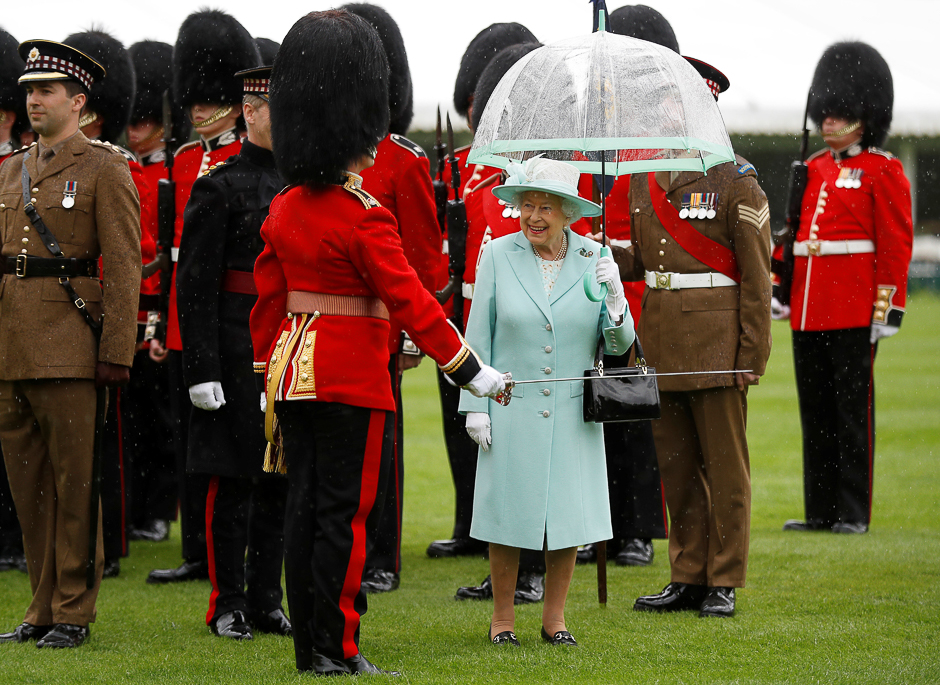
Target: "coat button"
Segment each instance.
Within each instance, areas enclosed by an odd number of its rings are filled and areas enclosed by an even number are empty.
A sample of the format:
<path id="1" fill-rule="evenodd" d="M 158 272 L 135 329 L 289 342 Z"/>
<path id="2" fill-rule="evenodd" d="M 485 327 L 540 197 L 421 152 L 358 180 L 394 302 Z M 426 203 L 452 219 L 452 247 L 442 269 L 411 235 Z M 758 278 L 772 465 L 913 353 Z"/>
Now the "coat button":
<path id="1" fill-rule="evenodd" d="M 662 238 L 660 242 L 662 244 L 666 244 L 667 242 L 668 241 L 664 238 Z"/>
<path id="2" fill-rule="evenodd" d="M 27 232 L 27 234 L 30 230 L 31 229 L 27 226 L 28 227 L 24 227 L 24 232 Z"/>
<path id="3" fill-rule="evenodd" d="M 32 190 L 33 193 L 37 193 L 39 192 L 39 188 L 38 187 L 34 187 Z"/>
<path id="4" fill-rule="evenodd" d="M 635 210 L 635 213 L 639 213 L 640 211 L 639 207 L 638 209 L 637 207 Z"/>
<path id="5" fill-rule="evenodd" d="M 28 244 L 29 243 L 29 239 L 28 237 L 25 237 L 21 239 L 24 244 Z"/>
<path id="6" fill-rule="evenodd" d="M 305 382 L 308 380 L 308 376 L 306 373 L 302 373 L 300 377 L 301 381 Z"/>
<path id="7" fill-rule="evenodd" d="M 664 266 L 660 264 L 659 266 L 659 270 L 664 272 L 665 268 Z"/>
<path id="8" fill-rule="evenodd" d="M 287 314 L 287 318 L 288 320 L 292 320 L 293 318 L 293 313 L 289 312 Z"/>
<path id="9" fill-rule="evenodd" d="M 301 359 L 301 361 L 303 364 L 307 364 L 308 362 L 308 358 L 307 356 L 303 356 Z"/>
<path id="10" fill-rule="evenodd" d="M 544 372 L 546 374 L 551 374 L 552 370 L 551 367 L 545 367 Z"/>
<path id="11" fill-rule="evenodd" d="M 665 254 L 663 250 L 659 251 L 659 255 L 662 256 L 666 255 Z"/>
<path id="12" fill-rule="evenodd" d="M 26 254 L 28 249 L 24 248 L 20 250 L 22 254 Z"/>
<path id="13" fill-rule="evenodd" d="M 549 345 L 550 346 L 545 346 L 544 351 L 547 353 L 551 353 L 553 348 Z"/>
<path id="14" fill-rule="evenodd" d="M 549 396 L 551 394 L 551 390 L 546 388 L 542 390 L 542 394 L 545 396 Z"/>
<path id="15" fill-rule="evenodd" d="M 551 324 L 546 324 L 545 328 L 547 331 L 551 331 L 552 329 L 552 328 Z"/>
<path id="16" fill-rule="evenodd" d="M 545 418 L 549 418 L 550 416 L 550 411 L 546 410 L 545 409 L 542 413 L 542 416 Z"/>

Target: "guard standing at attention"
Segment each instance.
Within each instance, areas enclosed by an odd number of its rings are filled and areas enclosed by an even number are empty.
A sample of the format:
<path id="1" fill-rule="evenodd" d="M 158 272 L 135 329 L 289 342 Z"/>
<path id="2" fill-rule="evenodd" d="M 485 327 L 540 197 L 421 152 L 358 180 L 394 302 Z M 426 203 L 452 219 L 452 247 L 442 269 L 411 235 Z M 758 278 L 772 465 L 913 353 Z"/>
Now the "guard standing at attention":
<path id="1" fill-rule="evenodd" d="M 88 140 L 79 130 L 79 120 L 94 82 L 106 76 L 100 64 L 68 45 L 37 39 L 19 46 L 27 67 L 22 77 L 32 126 L 39 135 L 38 143 L 14 153 L 0 168 L 0 218 L 3 230 L 3 274 L 0 292 L 0 441 L 20 522 L 33 595 L 23 623 L 12 632 L 0 635 L 0 642 L 23 642 L 36 639 L 38 647 L 77 647 L 87 639 L 94 616 L 104 557 L 99 516 L 94 583 L 87 588 L 86 571 L 90 534 L 91 503 L 96 388 L 127 383 L 133 358 L 141 265 L 138 197 L 124 156 L 108 144 Z M 103 288 L 98 279 L 98 257 L 104 258 Z"/>
<path id="2" fill-rule="evenodd" d="M 233 16 L 218 10 L 202 10 L 190 15 L 181 26 L 173 54 L 173 99 L 182 106 L 200 137 L 199 141 L 182 146 L 176 153 L 174 172 L 176 187 L 176 221 L 171 255 L 174 261 L 166 335 L 167 360 L 170 380 L 170 406 L 174 419 L 183 563 L 177 569 L 156 569 L 149 574 L 147 583 L 165 583 L 209 578 L 205 534 L 205 515 L 209 478 L 205 473 L 187 473 L 188 433 L 192 406 L 183 373 L 183 353 L 177 313 L 176 282 L 176 265 L 184 224 L 184 214 L 194 181 L 212 166 L 239 152 L 241 145 L 243 83 L 235 72 L 261 66 L 258 47 L 248 31 Z"/>
<path id="3" fill-rule="evenodd" d="M 879 340 L 897 334 L 904 312 L 913 236 L 910 184 L 898 159 L 881 149 L 888 134 L 893 112 L 893 82 L 888 64 L 874 48 L 862 42 L 843 42 L 828 47 L 818 63 L 809 95 L 808 115 L 819 128 L 828 148 L 810 157 L 798 231 L 795 237 L 790 319 L 796 379 L 802 427 L 805 521 L 790 520 L 783 530 L 830 530 L 836 533 L 867 533 L 871 518 L 875 426 L 873 366 Z"/>
<path id="4" fill-rule="evenodd" d="M 738 156 L 736 162 L 717 165 L 707 172 L 656 172 L 631 178 L 632 246 L 611 248 L 624 280 L 645 280 L 646 287 L 638 332 L 648 363 L 661 373 L 741 370 L 735 373 L 676 376 L 659 378 L 662 418 L 652 422 L 656 451 L 670 519 L 669 548 L 671 581 L 661 593 L 637 598 L 634 610 L 664 612 L 695 610 L 703 617 L 731 617 L 735 610 L 735 588 L 745 587 L 750 521 L 750 474 L 746 432 L 747 388 L 758 383 L 770 354 L 770 228 L 767 198 L 758 184 L 754 167 Z M 686 58 L 700 73 L 716 99 L 730 84 L 719 70 L 698 60 Z M 692 200 L 710 198 L 708 206 Z M 695 213 L 679 212 L 684 205 Z"/>
<path id="5" fill-rule="evenodd" d="M 238 154 L 213 166 L 195 182 L 187 205 L 178 263 L 177 294 L 183 350 L 183 375 L 194 408 L 189 425 L 188 471 L 210 475 L 205 521 L 211 591 L 206 621 L 215 634 L 235 639 L 252 639 L 252 630 L 289 636 L 291 626 L 282 609 L 281 571 L 283 563 L 283 528 L 287 483 L 283 475 L 263 472 L 265 447 L 263 416 L 259 411 L 248 317 L 257 299 L 252 270 L 263 247 L 260 232 L 271 202 L 283 186 L 276 171 L 271 146 L 268 89 L 271 67 L 263 67 L 238 73 L 244 82 L 243 114 L 248 133 Z"/>
<path id="6" fill-rule="evenodd" d="M 380 36 L 366 20 L 342 9 L 310 13 L 296 22 L 284 39 L 274 65 L 271 84 L 271 116 L 275 160 L 282 178 L 291 185 L 274 200 L 261 232 L 266 245 L 253 271 L 259 298 L 250 317 L 256 369 L 264 380 L 265 432 L 271 444 L 267 468 L 287 469 L 289 487 L 285 526 L 286 577 L 297 669 L 322 674 L 373 673 L 381 671 L 359 653 L 360 618 L 368 606 L 361 584 L 368 537 L 381 505 L 394 437 L 394 399 L 388 374 L 390 317 L 400 322 L 420 349 L 441 366 L 454 383 L 491 397 L 504 387 L 501 374 L 491 367 L 481 365 L 407 262 L 393 215 L 362 189 L 360 171 L 371 165 L 389 124 L 388 63 Z"/>

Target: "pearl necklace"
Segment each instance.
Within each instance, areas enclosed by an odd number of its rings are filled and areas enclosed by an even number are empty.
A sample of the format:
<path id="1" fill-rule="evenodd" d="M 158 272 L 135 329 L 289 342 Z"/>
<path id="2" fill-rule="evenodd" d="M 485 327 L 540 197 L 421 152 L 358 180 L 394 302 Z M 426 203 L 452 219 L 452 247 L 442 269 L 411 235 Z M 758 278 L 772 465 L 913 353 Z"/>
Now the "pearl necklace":
<path id="1" fill-rule="evenodd" d="M 557 255 L 551 259 L 543 258 L 534 245 L 531 246 L 536 256 L 545 261 L 560 261 L 565 258 L 568 246 L 567 232 L 563 232 L 562 246 Z"/>

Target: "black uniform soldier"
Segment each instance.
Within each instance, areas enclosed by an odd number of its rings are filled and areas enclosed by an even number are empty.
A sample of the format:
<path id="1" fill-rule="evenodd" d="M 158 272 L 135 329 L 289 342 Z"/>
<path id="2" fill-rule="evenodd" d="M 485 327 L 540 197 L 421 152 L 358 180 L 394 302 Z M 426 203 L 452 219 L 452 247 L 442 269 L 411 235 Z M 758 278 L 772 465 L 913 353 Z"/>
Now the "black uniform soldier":
<path id="1" fill-rule="evenodd" d="M 259 233 L 271 202 L 282 187 L 271 151 L 270 123 L 267 98 L 270 66 L 241 72 L 245 90 L 243 109 L 248 134 L 238 154 L 214 166 L 195 182 L 186 210 L 178 264 L 177 293 L 183 349 L 183 375 L 194 407 L 189 426 L 188 471 L 211 475 L 205 516 L 211 592 L 206 622 L 218 635 L 238 639 L 252 639 L 252 629 L 290 635 L 290 624 L 282 611 L 281 570 L 283 559 L 283 524 L 287 484 L 284 476 L 264 473 L 264 417 L 259 407 L 248 318 L 257 296 L 251 269 L 264 246 Z"/>

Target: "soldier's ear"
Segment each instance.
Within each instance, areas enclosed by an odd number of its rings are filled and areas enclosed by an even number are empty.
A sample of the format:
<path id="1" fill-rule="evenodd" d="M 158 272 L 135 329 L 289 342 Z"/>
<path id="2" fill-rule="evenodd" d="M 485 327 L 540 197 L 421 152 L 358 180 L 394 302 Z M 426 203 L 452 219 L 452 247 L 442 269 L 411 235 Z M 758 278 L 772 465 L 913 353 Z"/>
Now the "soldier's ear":
<path id="1" fill-rule="evenodd" d="M 86 104 L 88 99 L 87 94 L 83 92 L 79 92 L 71 97 L 72 103 L 71 110 L 81 112 L 84 108 Z"/>

